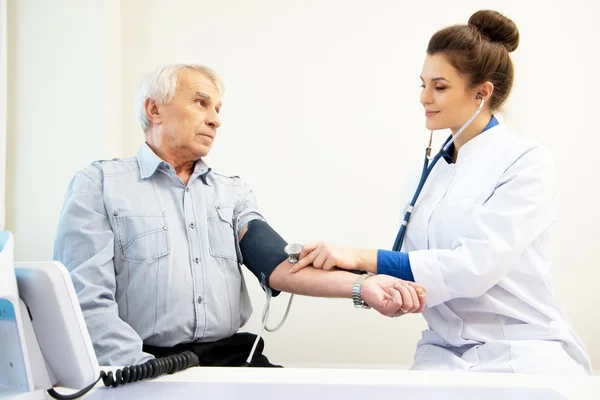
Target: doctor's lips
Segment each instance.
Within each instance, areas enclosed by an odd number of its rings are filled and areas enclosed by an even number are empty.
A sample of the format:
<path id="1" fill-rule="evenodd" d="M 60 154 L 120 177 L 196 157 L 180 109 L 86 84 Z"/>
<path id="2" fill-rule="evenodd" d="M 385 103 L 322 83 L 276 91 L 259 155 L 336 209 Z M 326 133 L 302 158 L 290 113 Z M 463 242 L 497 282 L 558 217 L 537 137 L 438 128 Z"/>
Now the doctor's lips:
<path id="1" fill-rule="evenodd" d="M 432 116 L 438 113 L 439 113 L 439 111 L 427 110 L 425 110 L 425 116 L 428 117 Z"/>

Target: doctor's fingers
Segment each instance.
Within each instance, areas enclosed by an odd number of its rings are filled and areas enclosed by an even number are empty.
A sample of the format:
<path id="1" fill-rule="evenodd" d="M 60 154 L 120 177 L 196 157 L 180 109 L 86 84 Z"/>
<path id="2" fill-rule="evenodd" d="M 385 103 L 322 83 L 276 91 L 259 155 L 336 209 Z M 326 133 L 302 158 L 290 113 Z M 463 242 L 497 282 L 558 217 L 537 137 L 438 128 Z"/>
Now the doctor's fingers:
<path id="1" fill-rule="evenodd" d="M 411 313 L 417 313 L 420 309 L 422 312 L 423 304 L 424 299 L 418 295 L 417 290 L 414 286 L 408 284 L 408 282 L 401 281 L 394 283 L 394 287 L 405 288 L 410 295 L 411 299 L 411 307 L 409 308 L 407 303 L 403 308 L 406 312 Z"/>
<path id="2" fill-rule="evenodd" d="M 408 286 L 400 283 L 394 283 L 394 288 L 399 291 L 402 296 L 402 302 L 403 302 L 401 310 L 402 311 L 407 313 L 412 311 L 413 305 L 413 297 Z"/>
<path id="3" fill-rule="evenodd" d="M 406 281 L 405 283 L 409 286 L 415 289 L 420 305 L 420 307 L 415 311 L 413 312 L 417 313 L 421 313 L 424 309 L 426 302 L 426 291 L 423 285 L 414 282 Z"/>
<path id="4" fill-rule="evenodd" d="M 420 308 L 422 307 L 421 303 L 421 299 L 418 295 L 415 288 L 414 287 L 410 285 L 406 285 L 406 287 L 410 293 L 412 297 L 413 302 L 413 306 L 410 310 L 409 312 L 413 313 L 417 313 Z"/>
<path id="5" fill-rule="evenodd" d="M 327 258 L 322 267 L 323 270 L 331 270 L 336 267 L 337 267 L 338 264 L 337 259 L 330 254 L 330 255 L 327 256 Z"/>
<path id="6" fill-rule="evenodd" d="M 303 257 L 300 257 L 299 261 L 290 269 L 290 273 L 294 273 L 300 270 L 313 263 L 316 258 L 319 254 L 319 253 L 318 249 L 313 249 L 310 253 Z"/>
<path id="7" fill-rule="evenodd" d="M 401 293 L 396 289 L 392 287 L 387 287 L 384 291 L 386 298 L 390 308 L 390 312 L 385 316 L 393 317 L 398 316 L 399 313 L 403 313 L 403 311 L 399 311 L 403 308 L 403 299 Z"/>
<path id="8" fill-rule="evenodd" d="M 407 314 L 411 311 L 406 311 L 406 305 L 403 298 L 401 291 L 393 287 L 388 289 L 388 292 L 393 294 L 394 306 L 394 314 L 390 317 L 399 317 Z"/>
<path id="9" fill-rule="evenodd" d="M 404 281 L 405 284 L 415 288 L 416 291 L 418 296 L 421 297 L 425 296 L 425 287 L 421 284 L 415 282 L 409 281 Z"/>
<path id="10" fill-rule="evenodd" d="M 319 249 L 316 250 L 312 252 L 318 254 L 312 263 L 315 268 L 320 268 L 324 269 L 325 264 L 328 260 L 328 256 L 327 252 L 320 251 Z"/>
<path id="11" fill-rule="evenodd" d="M 313 242 L 304 244 L 302 247 L 299 257 L 301 259 L 305 257 L 314 250 L 320 246 L 323 243 L 320 241 L 316 242 Z"/>

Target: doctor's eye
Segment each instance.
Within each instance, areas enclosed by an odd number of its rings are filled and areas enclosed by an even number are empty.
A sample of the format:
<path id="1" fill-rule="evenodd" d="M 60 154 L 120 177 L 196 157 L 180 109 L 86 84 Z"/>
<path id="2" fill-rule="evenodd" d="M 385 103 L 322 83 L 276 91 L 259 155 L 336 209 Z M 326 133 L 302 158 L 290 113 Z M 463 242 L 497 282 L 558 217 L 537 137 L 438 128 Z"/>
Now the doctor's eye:
<path id="1" fill-rule="evenodd" d="M 203 107 L 206 107 L 206 101 L 202 99 L 197 99 L 199 100 L 194 101 L 199 104 Z"/>

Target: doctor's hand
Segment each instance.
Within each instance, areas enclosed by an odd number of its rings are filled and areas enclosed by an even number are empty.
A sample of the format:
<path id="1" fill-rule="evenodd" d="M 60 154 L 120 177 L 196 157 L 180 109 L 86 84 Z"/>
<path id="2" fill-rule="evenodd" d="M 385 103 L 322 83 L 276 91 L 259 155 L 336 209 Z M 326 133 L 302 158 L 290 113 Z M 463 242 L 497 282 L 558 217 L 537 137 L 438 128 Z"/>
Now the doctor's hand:
<path id="1" fill-rule="evenodd" d="M 397 317 L 409 313 L 422 313 L 426 301 L 425 290 L 423 286 L 415 283 L 406 281 L 386 275 L 375 275 L 366 279 L 363 283 L 361 289 L 361 296 L 367 304 L 385 316 L 392 317 Z"/>
<path id="2" fill-rule="evenodd" d="M 334 245 L 320 241 L 318 242 L 308 243 L 303 245 L 301 252 L 299 256 L 299 261 L 289 270 L 294 273 L 311 264 L 314 268 L 329 270 L 336 268 L 347 270 L 360 270 L 365 263 L 363 262 L 365 251 L 358 249 Z M 364 270 L 368 272 L 377 272 Z"/>

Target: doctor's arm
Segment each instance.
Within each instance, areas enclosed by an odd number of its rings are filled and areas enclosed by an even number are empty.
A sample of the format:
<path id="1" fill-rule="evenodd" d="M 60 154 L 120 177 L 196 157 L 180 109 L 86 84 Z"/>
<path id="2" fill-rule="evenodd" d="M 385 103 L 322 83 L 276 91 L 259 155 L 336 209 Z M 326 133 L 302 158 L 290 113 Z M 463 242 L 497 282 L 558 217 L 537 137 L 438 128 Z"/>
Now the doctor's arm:
<path id="1" fill-rule="evenodd" d="M 234 210 L 234 224 L 238 241 L 238 255 L 243 262 L 257 277 L 263 286 L 269 286 L 274 292 L 274 296 L 281 291 L 307 296 L 335 298 L 352 298 L 352 289 L 358 275 L 345 271 L 326 271 L 309 267 L 296 274 L 291 272 L 292 264 L 288 261 L 283 249 L 286 243 L 281 237 L 268 226 L 256 208 L 255 200 L 251 190 L 245 186 L 241 200 Z M 368 277 L 361 286 L 361 294 L 364 301 L 380 313 L 387 316 L 396 316 L 409 312 L 422 312 L 424 305 L 424 289 L 419 286 L 410 286 L 398 278 L 382 275 Z M 250 262 L 249 257 L 254 261 L 254 265 Z"/>
<path id="2" fill-rule="evenodd" d="M 104 205 L 100 171 L 93 167 L 89 167 L 76 175 L 70 183 L 60 216 L 58 230 L 54 246 L 54 259 L 65 265 L 69 271 L 76 290 L 90 336 L 100 365 L 129 365 L 142 363 L 154 357 L 142 351 L 142 340 L 132 327 L 120 319 L 115 298 L 116 285 L 113 259 L 114 253 L 114 238 Z"/>
<path id="3" fill-rule="evenodd" d="M 502 176 L 490 198 L 481 206 L 476 209 L 467 221 L 470 234 L 455 239 L 451 249 L 423 250 L 408 253 L 415 280 L 427 288 L 429 296 L 428 301 L 431 307 L 454 298 L 466 297 L 473 298 L 479 297 L 500 281 L 516 263 L 524 250 L 538 237 L 550 228 L 555 219 L 554 190 L 554 170 L 551 156 L 545 149 L 538 147 L 529 150 L 513 163 Z"/>
<path id="4" fill-rule="evenodd" d="M 335 266 L 346 269 L 360 269 L 372 272 L 387 273 L 422 284 L 427 291 L 427 303 L 430 308 L 454 298 L 474 298 L 480 296 L 496 284 L 505 276 L 524 250 L 541 234 L 551 227 L 555 217 L 554 202 L 554 170 L 551 156 L 540 146 L 526 152 L 507 169 L 488 200 L 472 212 L 464 222 L 467 226 L 469 234 L 457 237 L 449 249 L 433 249 L 413 251 L 408 253 L 363 249 L 347 249 L 320 243 L 309 244 L 301 255 L 301 259 L 294 271 L 311 263 L 315 266 L 326 269 Z"/>

